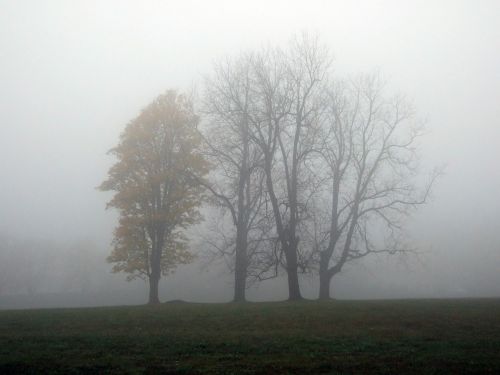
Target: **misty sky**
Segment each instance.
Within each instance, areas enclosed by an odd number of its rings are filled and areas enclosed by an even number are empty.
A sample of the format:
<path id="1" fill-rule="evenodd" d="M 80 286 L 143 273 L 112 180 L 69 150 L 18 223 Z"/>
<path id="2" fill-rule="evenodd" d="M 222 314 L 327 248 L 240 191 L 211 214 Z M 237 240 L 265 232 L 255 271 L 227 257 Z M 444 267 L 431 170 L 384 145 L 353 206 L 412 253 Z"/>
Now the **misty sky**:
<path id="1" fill-rule="evenodd" d="M 446 174 L 438 181 L 431 204 L 419 211 L 409 229 L 424 253 L 419 260 L 402 266 L 399 261 L 369 260 L 339 282 L 339 296 L 349 297 L 349 284 L 355 297 L 367 297 L 374 287 L 398 295 L 448 296 L 463 295 L 500 295 L 500 1 L 95 1 L 0 1 L 0 233 L 21 237 L 70 240 L 84 238 L 96 241 L 106 255 L 116 215 L 103 211 L 109 196 L 96 190 L 113 160 L 105 153 L 116 143 L 123 126 L 155 97 L 168 88 L 189 89 L 198 86 L 214 60 L 271 43 L 284 45 L 293 34 L 303 31 L 317 33 L 333 53 L 335 71 L 339 76 L 378 69 L 389 79 L 391 88 L 412 98 L 421 118 L 426 120 L 427 134 L 421 146 L 425 168 L 446 164 Z"/>

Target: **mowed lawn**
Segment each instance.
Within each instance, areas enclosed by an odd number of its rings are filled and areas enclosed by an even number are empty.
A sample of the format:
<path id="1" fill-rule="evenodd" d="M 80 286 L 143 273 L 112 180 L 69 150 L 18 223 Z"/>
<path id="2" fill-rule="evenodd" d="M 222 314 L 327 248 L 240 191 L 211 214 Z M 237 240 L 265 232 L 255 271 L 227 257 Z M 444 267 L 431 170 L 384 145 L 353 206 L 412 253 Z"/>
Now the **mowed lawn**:
<path id="1" fill-rule="evenodd" d="M 230 304 L 204 304 L 170 303 L 155 307 L 145 306 L 72 309 L 18 310 L 0 312 L 0 374 L 138 374 L 142 373 L 161 374 L 267 374 L 376 373 L 455 374 L 459 373 L 500 374 L 500 299 L 470 299 L 466 300 L 428 300 L 297 302 Z"/>

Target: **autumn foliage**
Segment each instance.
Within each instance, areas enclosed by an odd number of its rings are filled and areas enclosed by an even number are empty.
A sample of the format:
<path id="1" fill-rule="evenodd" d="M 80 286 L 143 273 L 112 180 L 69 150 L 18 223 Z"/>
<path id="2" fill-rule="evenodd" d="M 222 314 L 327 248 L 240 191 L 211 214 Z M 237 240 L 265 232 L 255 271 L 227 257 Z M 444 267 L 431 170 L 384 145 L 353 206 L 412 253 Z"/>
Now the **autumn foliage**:
<path id="1" fill-rule="evenodd" d="M 120 210 L 119 224 L 114 233 L 113 250 L 107 261 L 114 263 L 113 272 L 127 272 L 129 280 L 139 277 L 150 281 L 150 303 L 158 303 L 158 282 L 161 276 L 169 273 L 179 264 L 189 263 L 194 258 L 187 248 L 187 239 L 183 233 L 184 229 L 200 220 L 199 207 L 204 197 L 198 180 L 208 172 L 208 164 L 198 150 L 201 138 L 197 128 L 199 120 L 194 113 L 190 100 L 174 91 L 169 91 L 158 97 L 141 112 L 139 116 L 129 123 L 121 135 L 119 144 L 109 152 L 116 157 L 117 161 L 109 170 L 108 177 L 99 188 L 104 191 L 116 192 L 107 207 Z"/>

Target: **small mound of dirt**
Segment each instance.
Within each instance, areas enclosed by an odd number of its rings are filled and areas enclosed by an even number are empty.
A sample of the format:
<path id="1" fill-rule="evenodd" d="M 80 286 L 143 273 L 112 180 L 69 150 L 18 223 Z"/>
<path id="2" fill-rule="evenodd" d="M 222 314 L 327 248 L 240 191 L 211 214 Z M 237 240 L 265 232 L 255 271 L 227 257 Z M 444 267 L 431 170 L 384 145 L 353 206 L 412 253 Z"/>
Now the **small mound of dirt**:
<path id="1" fill-rule="evenodd" d="M 177 299 L 168 301 L 164 302 L 167 304 L 186 304 L 190 302 L 188 302 L 180 299 Z"/>

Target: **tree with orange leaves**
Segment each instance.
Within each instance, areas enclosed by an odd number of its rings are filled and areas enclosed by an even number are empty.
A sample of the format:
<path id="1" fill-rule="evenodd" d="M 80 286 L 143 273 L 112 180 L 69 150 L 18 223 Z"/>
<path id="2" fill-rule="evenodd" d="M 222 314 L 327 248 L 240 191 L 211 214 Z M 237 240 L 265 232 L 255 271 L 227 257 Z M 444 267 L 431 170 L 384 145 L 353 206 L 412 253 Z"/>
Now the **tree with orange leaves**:
<path id="1" fill-rule="evenodd" d="M 109 152 L 119 160 L 109 170 L 108 177 L 99 188 L 103 191 L 115 191 L 114 195 L 107 207 L 119 209 L 120 214 L 119 223 L 114 233 L 113 250 L 107 261 L 114 263 L 113 272 L 128 272 L 128 280 L 139 278 L 149 281 L 149 304 L 159 304 L 158 286 L 161 276 L 172 272 L 178 264 L 189 263 L 194 258 L 188 249 L 188 243 L 184 230 L 201 219 L 198 209 L 203 200 L 203 190 L 199 182 L 208 173 L 209 165 L 198 149 L 201 139 L 197 127 L 199 120 L 195 114 L 190 99 L 172 90 L 159 96 L 141 112 L 139 116 L 129 123 L 121 135 L 118 145 Z"/>

